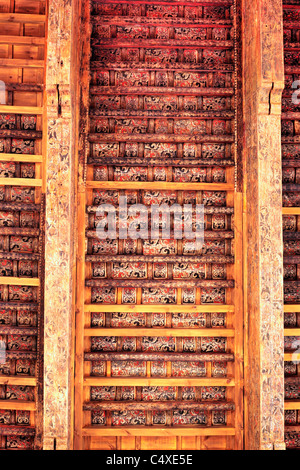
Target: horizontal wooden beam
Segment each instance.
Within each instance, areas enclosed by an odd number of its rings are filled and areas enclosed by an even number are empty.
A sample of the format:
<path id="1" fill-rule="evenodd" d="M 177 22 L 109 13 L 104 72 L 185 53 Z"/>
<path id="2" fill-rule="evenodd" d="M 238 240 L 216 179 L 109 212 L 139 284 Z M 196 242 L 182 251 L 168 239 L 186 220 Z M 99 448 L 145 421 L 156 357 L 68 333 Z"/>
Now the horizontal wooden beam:
<path id="1" fill-rule="evenodd" d="M 203 211 L 204 209 L 204 214 L 209 215 L 220 214 L 224 214 L 230 215 L 234 213 L 234 208 L 232 207 L 220 207 L 204 206 Z M 89 213 L 95 213 L 99 210 L 99 206 L 97 205 L 90 205 L 86 206 L 86 211 Z M 116 212 L 118 213 L 119 208 L 116 205 Z M 143 204 L 146 206 L 151 207 L 151 204 Z M 135 188 L 134 184 L 132 184 L 131 189 Z M 160 188 L 161 191 L 165 188 Z M 213 191 L 213 188 L 210 189 Z"/>
<path id="2" fill-rule="evenodd" d="M 20 178 L 0 178 L 0 185 L 7 186 L 20 186 L 37 187 L 41 187 L 42 185 L 42 179 L 38 179 Z"/>
<path id="3" fill-rule="evenodd" d="M 158 352 L 85 352 L 84 357 L 86 361 L 135 361 L 158 361 L 181 362 L 195 362 L 193 361 L 211 362 L 215 361 L 222 362 L 234 362 L 234 354 L 228 353 L 180 353 Z"/>
<path id="4" fill-rule="evenodd" d="M 300 328 L 286 328 L 288 329 L 284 329 L 284 336 L 288 337 L 289 336 L 300 336 Z"/>
<path id="5" fill-rule="evenodd" d="M 300 215 L 300 207 L 283 207 L 282 210 L 282 214 L 285 215 Z"/>
<path id="6" fill-rule="evenodd" d="M 233 312 L 235 308 L 234 305 L 213 304 L 191 305 L 123 305 L 114 305 L 92 304 L 85 304 L 84 308 L 85 312 L 104 312 L 108 313 L 113 312 L 119 312 L 162 313 L 194 313 L 229 312 Z"/>
<path id="7" fill-rule="evenodd" d="M 284 409 L 287 410 L 300 410 L 300 401 L 293 401 L 285 400 L 284 405 Z"/>
<path id="8" fill-rule="evenodd" d="M 197 426 L 191 427 L 186 427 L 182 426 L 178 427 L 174 426 L 170 427 L 152 426 L 141 426 L 137 427 L 133 426 L 127 427 L 116 427 L 118 426 L 109 427 L 92 426 L 90 427 L 86 427 L 82 429 L 82 433 L 83 437 L 93 437 L 110 436 L 114 437 L 119 436 L 155 436 L 159 437 L 182 436 L 235 436 L 235 429 L 231 427 L 201 427 Z"/>
<path id="9" fill-rule="evenodd" d="M 284 307 L 284 311 L 285 313 L 289 313 L 300 312 L 300 304 L 285 304 Z"/>
<path id="10" fill-rule="evenodd" d="M 43 113 L 43 107 L 25 106 L 16 106 L 0 105 L 0 113 L 10 113 L 28 115 L 42 115 Z"/>
<path id="11" fill-rule="evenodd" d="M 0 67 L 17 68 L 44 68 L 45 64 L 44 60 L 24 59 L 6 59 L 0 58 Z"/>
<path id="12" fill-rule="evenodd" d="M 87 189 L 92 188 L 103 189 L 107 190 L 114 189 L 130 189 L 153 190 L 196 190 L 203 191 L 207 190 L 216 191 L 234 191 L 234 185 L 227 183 L 187 183 L 165 182 L 129 182 L 107 181 L 87 181 L 86 183 Z"/>
<path id="13" fill-rule="evenodd" d="M 13 13 L 0 13 L 0 23 L 45 23 L 46 21 L 46 17 L 45 15 L 35 14 Z"/>
<path id="14" fill-rule="evenodd" d="M 15 162 L 21 162 L 38 163 L 42 163 L 43 161 L 43 156 L 41 155 L 30 155 L 5 153 L 1 154 L 0 152 L 0 161 Z"/>
<path id="15" fill-rule="evenodd" d="M 168 377 L 161 378 L 151 377 L 152 378 L 144 377 L 94 377 L 85 377 L 83 380 L 83 386 L 179 386 L 220 387 L 235 387 L 235 382 L 233 378 L 215 378 L 207 377 L 203 378 L 191 377 L 182 377 L 178 378 Z"/>
<path id="16" fill-rule="evenodd" d="M 293 352 L 295 353 L 285 353 L 284 356 L 284 361 L 289 362 L 291 361 L 296 362 L 300 362 L 300 353 L 299 353 Z M 300 333 L 298 333 L 299 335 L 300 337 Z"/>
<path id="17" fill-rule="evenodd" d="M 215 411 L 230 411 L 235 409 L 235 404 L 231 402 L 215 402 L 211 403 L 184 401 L 186 402 L 178 401 L 155 401 L 151 402 L 145 401 L 136 401 L 132 402 L 126 401 L 104 401 L 98 402 L 92 401 L 84 403 L 83 408 L 86 411 L 96 411 L 100 410 L 111 411 L 119 411 L 142 410 L 153 411 L 158 410 L 162 411 L 181 410 L 192 410 Z"/>
<path id="18" fill-rule="evenodd" d="M 85 328 L 84 332 L 85 336 L 93 337 L 100 336 L 132 336 L 141 337 L 145 336 L 154 337 L 234 337 L 235 333 L 234 329 L 218 328 L 205 328 L 207 329 L 191 328 Z"/>
<path id="19" fill-rule="evenodd" d="M 36 386 L 37 384 L 37 380 L 35 377 L 19 376 L 0 376 L 0 385 L 4 385 L 23 386 Z"/>
<path id="20" fill-rule="evenodd" d="M 34 286 L 38 287 L 40 285 L 40 281 L 39 278 L 24 278 L 0 276 L 0 284 L 5 285 L 11 285 Z"/>
<path id="21" fill-rule="evenodd" d="M 3 410 L 18 410 L 31 411 L 35 411 L 36 407 L 36 406 L 35 402 L 31 402 L 23 400 L 1 400 L 0 403 L 0 409 Z"/>
<path id="22" fill-rule="evenodd" d="M 19 36 L 13 35 L 12 36 L 8 35 L 0 35 L 0 44 L 8 44 L 25 45 L 36 46 L 40 46 L 45 44 L 45 38 L 43 37 L 23 36 Z"/>

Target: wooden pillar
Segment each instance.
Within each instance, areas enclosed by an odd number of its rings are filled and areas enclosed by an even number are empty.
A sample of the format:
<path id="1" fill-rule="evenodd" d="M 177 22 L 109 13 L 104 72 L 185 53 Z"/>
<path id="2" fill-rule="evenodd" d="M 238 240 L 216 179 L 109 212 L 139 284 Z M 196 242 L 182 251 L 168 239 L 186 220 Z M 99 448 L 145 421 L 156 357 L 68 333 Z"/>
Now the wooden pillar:
<path id="1" fill-rule="evenodd" d="M 56 449 L 63 450 L 72 448 L 73 418 L 72 414 L 73 380 L 73 367 L 74 283 L 74 252 L 76 204 L 75 196 L 76 154 L 75 141 L 76 118 L 75 105 L 75 88 L 72 83 L 73 71 L 73 43 L 74 31 L 72 17 L 74 13 L 74 1 L 66 0 L 49 0 L 46 89 L 47 121 L 46 125 L 47 139 L 46 196 L 45 269 L 45 330 L 44 339 L 45 343 L 44 370 L 44 450 Z"/>
<path id="2" fill-rule="evenodd" d="M 281 139 L 281 95 L 284 84 L 282 6 L 280 0 L 243 0 L 243 20 L 244 40 L 243 44 L 244 104 L 245 142 L 244 148 L 245 198 L 245 211 L 246 227 L 244 235 L 245 240 L 245 298 L 247 315 L 246 324 L 246 341 L 247 351 L 245 361 L 246 381 L 245 385 L 246 397 L 246 409 L 245 424 L 247 449 L 275 450 L 284 449 L 284 335 L 283 308 L 283 252 L 281 207 L 282 203 Z"/>

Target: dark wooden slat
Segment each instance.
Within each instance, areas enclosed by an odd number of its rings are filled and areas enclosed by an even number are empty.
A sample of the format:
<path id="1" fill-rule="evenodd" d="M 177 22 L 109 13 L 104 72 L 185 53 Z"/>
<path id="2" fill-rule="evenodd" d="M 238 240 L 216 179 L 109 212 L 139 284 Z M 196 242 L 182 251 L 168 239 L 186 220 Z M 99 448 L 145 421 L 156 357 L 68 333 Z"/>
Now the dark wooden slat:
<path id="1" fill-rule="evenodd" d="M 172 87 L 136 86 L 101 86 L 103 87 L 95 86 L 90 86 L 90 93 L 93 95 L 125 95 L 129 94 L 138 95 L 184 95 L 211 96 L 233 96 L 234 92 L 234 88 L 217 88 L 195 87 Z"/>
<path id="2" fill-rule="evenodd" d="M 233 239 L 234 237 L 234 232 L 232 231 L 224 231 L 220 232 L 216 231 L 205 231 L 204 234 L 204 239 L 214 240 Z M 87 230 L 86 233 L 87 238 L 98 238 L 97 231 L 98 230 Z M 171 239 L 173 236 L 173 234 L 171 230 L 170 233 Z"/>
<path id="3" fill-rule="evenodd" d="M 91 70 L 123 70 L 125 69 L 138 71 L 149 70 L 175 70 L 180 72 L 195 71 L 204 72 L 215 71 L 215 64 L 206 63 L 192 64 L 177 63 L 151 64 L 140 62 L 113 62 L 91 61 Z M 220 64 L 218 67 L 218 72 L 234 72 L 234 66 L 231 64 Z"/>
<path id="4" fill-rule="evenodd" d="M 3 138 L 12 138 L 30 140 L 41 139 L 42 137 L 42 131 L 22 130 L 18 130 L 0 129 L 0 137 Z"/>
<path id="5" fill-rule="evenodd" d="M 149 39 L 138 39 L 134 38 L 126 39 L 115 37 L 117 38 L 102 38 L 92 37 L 91 44 L 95 49 L 102 48 L 104 49 L 117 47 L 124 48 L 140 47 L 150 49 L 162 49 L 167 48 L 168 50 L 173 49 L 182 49 L 186 48 L 201 49 L 203 48 L 208 49 L 220 49 L 225 50 L 233 48 L 233 41 L 229 40 L 224 41 L 201 39 L 196 40 L 188 39 Z"/>
<path id="6" fill-rule="evenodd" d="M 39 229 L 30 228 L 16 227 L 0 227 L 0 235 L 5 235 L 24 236 L 35 237 L 39 236 L 40 231 L 39 230 Z"/>
<path id="7" fill-rule="evenodd" d="M 38 311 L 38 304 L 36 303 L 21 303 L 15 302 L 2 302 L 1 300 L 0 305 L 0 309 L 11 310 L 23 310 L 35 312 Z"/>
<path id="8" fill-rule="evenodd" d="M 284 192 L 300 192 L 300 184 L 283 184 L 282 188 Z M 300 117 L 300 114 L 299 115 Z"/>
<path id="9" fill-rule="evenodd" d="M 15 260 L 19 261 L 20 260 L 26 260 L 37 261 L 40 259 L 40 255 L 36 253 L 28 253 L 8 252 L 0 252 L 0 259 Z"/>
<path id="10" fill-rule="evenodd" d="M 153 281 L 149 280 L 133 279 L 134 280 L 126 279 L 119 280 L 113 279 L 88 279 L 85 283 L 87 287 L 126 287 L 128 286 L 138 288 L 159 288 L 162 284 L 161 280 Z M 211 288 L 234 288 L 234 280 L 206 280 L 194 279 L 192 280 L 164 280 L 162 285 L 166 288 L 192 288 L 196 287 Z M 299 283 L 300 286 L 300 280 Z"/>
<path id="11" fill-rule="evenodd" d="M 107 158 L 95 157 L 88 157 L 88 164 L 99 165 L 127 166 L 143 166 L 147 167 L 160 166 L 185 167 L 227 167 L 234 166 L 235 163 L 234 160 L 224 159 L 199 159 L 195 160 L 191 159 L 188 160 L 184 159 L 175 159 L 177 158 L 170 159 L 166 158 L 164 159 L 154 158 L 150 159 L 144 158 L 123 158 L 119 157 L 115 158 L 105 157 Z"/>
<path id="12" fill-rule="evenodd" d="M 174 256 L 170 255 L 166 256 L 128 255 L 119 255 L 115 256 L 111 255 L 87 255 L 85 259 L 88 262 L 141 262 L 174 263 L 206 263 L 229 264 L 234 262 L 234 256 L 216 255 L 209 255 L 197 256 L 193 255 L 187 256 L 182 256 L 178 255 Z"/>
<path id="13" fill-rule="evenodd" d="M 88 135 L 88 140 L 92 143 L 124 142 L 136 142 L 155 143 L 153 142 L 162 143 L 190 143 L 188 142 L 197 143 L 234 143 L 234 136 L 230 135 L 199 135 L 195 136 L 191 135 L 157 134 L 137 134 L 139 135 L 131 134 L 97 134 L 93 133 Z"/>
<path id="14" fill-rule="evenodd" d="M 35 434 L 35 428 L 33 427 L 28 426 L 24 426 L 6 425 L 0 424 L 0 435 L 3 436 L 34 436 Z"/>
<path id="15" fill-rule="evenodd" d="M 25 203 L 11 202 L 0 202 L 0 210 L 3 211 L 34 211 L 40 212 L 41 208 L 40 204 Z"/>
<path id="16" fill-rule="evenodd" d="M 0 325 L 0 334 L 3 335 L 16 335 L 33 336 L 37 336 L 38 332 L 37 333 L 37 328 L 20 327 L 16 326 L 12 326 Z"/>
<path id="17" fill-rule="evenodd" d="M 191 402 L 168 401 L 166 402 L 144 402 L 138 401 L 134 402 L 124 401 L 104 401 L 102 402 L 90 402 L 84 403 L 83 408 L 86 411 L 95 411 L 99 410 L 114 411 L 138 410 L 153 411 L 158 410 L 162 411 L 181 410 L 192 410 L 215 411 L 230 411 L 235 409 L 234 403 L 222 402 L 207 403 Z"/>
<path id="18" fill-rule="evenodd" d="M 101 23 L 102 24 L 108 23 L 111 25 L 125 26 L 130 25 L 159 26 L 163 25 L 170 27 L 177 27 L 175 26 L 191 29 L 202 27 L 205 28 L 207 27 L 214 28 L 217 26 L 218 28 L 227 27 L 227 28 L 233 25 L 233 21 L 230 19 L 223 19 L 201 18 L 193 18 L 192 22 L 189 23 L 189 18 L 180 18 L 182 17 L 173 18 L 163 17 L 165 18 L 144 17 L 142 16 L 138 17 L 110 16 L 106 16 L 92 15 L 91 18 L 92 23 L 95 24 Z"/>

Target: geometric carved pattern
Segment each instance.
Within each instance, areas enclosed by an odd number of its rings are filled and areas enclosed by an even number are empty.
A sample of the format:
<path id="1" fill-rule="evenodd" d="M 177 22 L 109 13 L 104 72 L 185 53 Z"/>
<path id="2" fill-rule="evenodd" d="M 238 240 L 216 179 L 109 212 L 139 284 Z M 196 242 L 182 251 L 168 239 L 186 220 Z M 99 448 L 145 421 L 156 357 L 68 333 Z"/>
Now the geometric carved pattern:
<path id="1" fill-rule="evenodd" d="M 78 383 L 76 409 L 82 408 L 82 421 L 77 417 L 75 447 L 84 448 L 156 448 L 215 448 L 234 449 L 242 446 L 241 433 L 234 425 L 242 412 L 239 385 L 239 368 L 235 362 L 235 352 L 243 353 L 233 336 L 243 326 L 233 316 L 239 300 L 235 293 L 236 271 L 234 261 L 239 255 L 233 217 L 238 217 L 239 209 L 234 191 L 235 158 L 236 60 L 235 4 L 230 0 L 211 2 L 116 2 L 92 1 L 91 12 L 89 111 L 86 175 L 86 205 L 78 209 L 86 214 L 85 251 L 85 341 L 84 365 L 77 361 L 77 371 L 85 375 L 83 389 Z M 96 229 L 102 219 L 97 214 L 97 205 L 105 203 L 117 208 L 121 197 L 126 195 L 129 207 L 140 203 L 149 207 L 153 204 L 204 204 L 204 245 L 200 250 L 186 239 L 178 240 L 172 235 L 158 240 L 98 239 Z M 127 216 L 127 227 L 134 226 L 134 217 Z M 159 437 L 161 432 L 171 437 L 162 443 Z M 84 290 L 84 285 L 77 285 L 77 290 Z"/>
<path id="2" fill-rule="evenodd" d="M 43 210 L 44 204 L 41 190 L 42 136 L 42 107 L 44 43 L 45 31 L 45 2 L 41 1 L 34 2 L 17 0 L 13 2 L 1 1 L 0 17 L 2 42 L 0 65 L 0 79 L 5 85 L 5 98 L 0 104 L 0 362 L 0 449 L 41 449 L 41 415 L 42 399 L 41 379 L 43 372 L 41 360 L 42 347 L 41 343 L 42 331 L 42 276 Z"/>

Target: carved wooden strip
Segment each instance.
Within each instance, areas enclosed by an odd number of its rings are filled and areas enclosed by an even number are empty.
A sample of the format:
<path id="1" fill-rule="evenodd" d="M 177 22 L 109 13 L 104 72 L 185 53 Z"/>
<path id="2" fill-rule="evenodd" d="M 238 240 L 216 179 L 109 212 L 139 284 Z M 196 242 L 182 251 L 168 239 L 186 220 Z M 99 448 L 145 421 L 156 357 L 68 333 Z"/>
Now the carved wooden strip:
<path id="1" fill-rule="evenodd" d="M 146 110 L 142 109 L 134 110 L 127 109 L 111 110 L 103 110 L 95 108 L 90 108 L 90 116 L 91 120 L 92 120 L 98 117 L 111 117 L 118 118 L 116 117 L 125 118 L 135 117 L 146 118 L 165 118 L 167 117 L 175 119 L 183 119 L 200 118 L 213 119 L 217 118 L 228 119 L 234 119 L 234 111 L 229 110 L 211 111 L 207 110 L 202 110 L 180 111 L 180 117 L 178 116 L 178 112 L 173 111 L 159 110 Z M 97 87 L 100 91 L 102 94 L 102 87 Z"/>
<path id="2" fill-rule="evenodd" d="M 129 94 L 148 95 L 159 94 L 166 95 L 164 94 L 173 95 L 187 95 L 191 94 L 199 96 L 231 96 L 235 93 L 233 88 L 211 88 L 189 87 L 185 88 L 181 87 L 164 87 L 140 86 L 142 87 L 136 86 L 121 87 L 119 86 L 90 86 L 90 93 L 93 95 L 125 95 Z M 181 113 L 180 114 L 180 118 L 182 118 Z"/>
<path id="3" fill-rule="evenodd" d="M 23 360 L 27 359 L 28 360 L 33 360 L 37 359 L 37 352 L 18 351 L 7 351 L 6 350 L 5 355 L 8 360 L 19 360 L 19 359 Z"/>
<path id="4" fill-rule="evenodd" d="M 91 70 L 122 70 L 126 69 L 139 71 L 140 70 L 173 70 L 185 72 L 188 71 L 197 71 L 202 72 L 211 71 L 215 71 L 215 64 L 211 64 L 207 63 L 203 64 L 178 63 L 162 64 L 150 64 L 142 62 L 116 62 L 110 63 L 112 62 L 91 61 Z M 231 64 L 221 64 L 218 68 L 218 72 L 233 72 L 235 67 Z M 0 67 L 2 62 L 0 59 Z"/>
<path id="5" fill-rule="evenodd" d="M 300 184 L 283 184 L 282 187 L 283 191 L 292 192 L 300 192 Z"/>
<path id="6" fill-rule="evenodd" d="M 41 139 L 42 137 L 42 131 L 26 130 L 20 130 L 0 129 L 0 137 L 3 138 L 12 138 L 30 140 Z M 26 114 L 19 110 L 19 112 L 15 111 L 10 111 L 0 110 L 0 112 L 5 113 Z M 28 113 L 31 114 L 33 113 Z"/>
<path id="7" fill-rule="evenodd" d="M 112 142 L 127 142 L 131 141 L 133 142 L 160 143 L 164 142 L 171 143 L 173 142 L 178 143 L 186 143 L 190 142 L 195 143 L 234 143 L 234 136 L 228 135 L 199 135 L 195 136 L 191 135 L 160 134 L 137 134 L 139 135 L 131 134 L 89 134 L 88 139 L 91 143 Z"/>
<path id="8" fill-rule="evenodd" d="M 111 360 L 120 361 L 125 361 L 129 360 L 140 361 L 162 361 L 179 362 L 183 361 L 192 362 L 196 361 L 211 362 L 215 361 L 226 362 L 234 362 L 234 355 L 229 353 L 199 353 L 201 354 L 193 353 L 178 353 L 156 352 L 158 353 L 140 352 L 85 352 L 84 357 L 85 361 L 113 361 Z"/>
<path id="9" fill-rule="evenodd" d="M 18 335 L 31 336 L 35 336 L 39 333 L 38 332 L 37 328 L 32 328 L 13 326 L 0 325 L 0 334 L 3 335 Z"/>
<path id="10" fill-rule="evenodd" d="M 22 426 L 16 425 L 18 426 L 10 425 L 6 425 L 0 424 L 0 435 L 3 436 L 34 436 L 35 434 L 35 429 L 34 427 L 26 426 Z"/>
<path id="11" fill-rule="evenodd" d="M 125 401 L 104 401 L 102 402 L 88 402 L 84 403 L 83 408 L 86 411 L 96 411 L 100 410 L 113 411 L 140 410 L 153 411 L 158 410 L 162 411 L 179 410 L 193 410 L 216 411 L 230 411 L 235 409 L 235 403 L 223 403 L 219 402 L 211 403 L 189 402 L 174 401 L 160 402 L 143 402 L 139 401 L 133 402 Z"/>
<path id="12" fill-rule="evenodd" d="M 38 310 L 38 304 L 33 302 L 32 303 L 6 302 L 2 302 L 1 300 L 0 304 L 0 308 L 2 309 L 9 310 L 18 310 L 16 311 L 23 310 L 35 312 Z"/>
<path id="13" fill-rule="evenodd" d="M 14 235 L 35 237 L 39 235 L 40 232 L 39 229 L 35 229 L 19 227 L 0 227 L 0 235 Z"/>
<path id="14" fill-rule="evenodd" d="M 184 25 L 185 28 L 196 28 L 200 26 L 204 28 L 207 27 L 211 27 L 213 28 L 217 26 L 218 28 L 231 26 L 233 22 L 231 19 L 197 18 L 193 18 L 192 22 L 187 18 L 180 18 L 182 17 L 172 18 L 166 17 L 162 18 L 148 17 L 138 16 L 134 17 L 118 16 L 107 16 L 91 15 L 91 22 L 94 24 L 104 23 L 102 24 L 108 23 L 111 25 L 116 25 L 120 26 L 127 25 L 141 25 L 152 26 L 162 25 L 162 23 L 166 26 L 172 27 L 177 26 L 181 27 Z"/>
<path id="15" fill-rule="evenodd" d="M 41 208 L 40 204 L 23 203 L 15 202 L 0 202 L 0 210 L 7 211 L 35 211 L 40 212 Z"/>
<path id="16" fill-rule="evenodd" d="M 202 159 L 197 160 L 189 159 L 190 160 L 182 159 L 177 159 L 175 158 L 171 160 L 167 158 L 163 160 L 158 158 L 152 158 L 151 160 L 146 158 L 130 158 L 132 157 L 124 158 L 114 157 L 110 158 L 92 157 L 88 157 L 88 164 L 101 165 L 128 166 L 144 166 L 148 167 L 159 166 L 170 166 L 175 167 L 179 166 L 188 167 L 211 167 L 215 166 L 220 167 L 230 167 L 234 166 L 234 160 Z"/>
<path id="17" fill-rule="evenodd" d="M 15 260 L 19 261 L 20 260 L 25 260 L 38 261 L 40 257 L 39 254 L 33 253 L 28 253 L 8 252 L 0 252 L 0 259 Z M 1 234 L 1 230 L 0 232 Z"/>
<path id="18" fill-rule="evenodd" d="M 234 237 L 234 232 L 232 231 L 221 232 L 217 231 L 204 231 L 204 240 L 207 239 L 212 240 L 229 239 L 233 239 Z M 86 237 L 89 238 L 98 238 L 97 230 L 87 230 L 86 233 Z M 189 261 L 194 262 L 194 256 L 192 255 L 192 256 L 186 259 Z M 173 257 L 173 262 L 178 262 L 178 257 Z M 172 239 L 173 235 L 172 231 L 170 231 L 170 232 L 170 236 Z M 168 260 L 169 256 L 168 258 L 165 258 L 167 262 L 171 262 L 172 261 Z M 126 256 L 124 256 L 123 259 L 126 260 Z M 119 260 L 121 258 L 121 254 L 120 256 Z M 1 235 L 1 231 L 0 229 L 0 233 Z"/>
<path id="19" fill-rule="evenodd" d="M 92 47 L 97 48 L 103 48 L 103 49 L 115 47 L 140 47 L 149 49 L 153 48 L 157 48 L 161 49 L 166 48 L 170 49 L 177 48 L 196 48 L 223 49 L 232 49 L 233 45 L 233 41 L 229 40 L 225 41 L 210 40 L 172 39 L 136 39 L 132 38 L 128 40 L 119 38 L 99 38 L 101 39 L 96 38 L 92 38 L 91 43 Z"/>
<path id="20" fill-rule="evenodd" d="M 234 213 L 234 208 L 232 207 L 219 207 L 213 206 L 215 207 L 209 206 L 204 206 L 204 214 L 210 215 L 215 214 L 225 214 L 229 215 Z M 95 213 L 99 210 L 99 206 L 90 205 L 86 206 L 87 213 Z M 132 186 L 131 189 L 134 189 L 134 186 Z M 160 189 L 164 189 L 166 188 L 162 188 Z M 118 208 L 116 208 L 117 210 L 118 212 Z"/>
<path id="21" fill-rule="evenodd" d="M 147 280 L 135 279 L 131 280 L 127 279 L 118 280 L 114 279 L 87 279 L 85 283 L 86 287 L 126 287 L 128 286 L 138 288 L 159 288 L 161 285 L 161 280 Z M 234 280 L 206 280 L 199 279 L 195 280 L 164 280 L 162 285 L 166 288 L 191 288 L 195 287 L 212 288 L 234 288 Z"/>
<path id="22" fill-rule="evenodd" d="M 210 263 L 229 264 L 234 262 L 234 256 L 213 255 L 193 256 L 195 255 L 187 256 L 178 256 L 180 255 L 172 256 L 171 255 L 165 256 L 129 255 L 119 255 L 115 256 L 111 255 L 87 255 L 85 259 L 88 262 L 138 262 L 177 263 L 185 263 L 189 262 L 198 263 Z"/>

